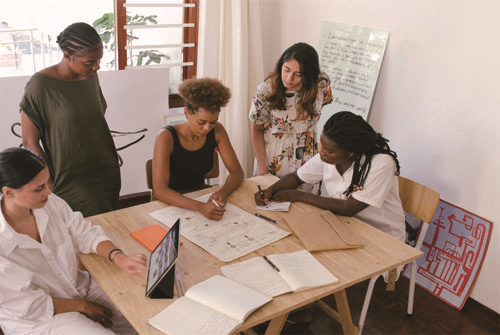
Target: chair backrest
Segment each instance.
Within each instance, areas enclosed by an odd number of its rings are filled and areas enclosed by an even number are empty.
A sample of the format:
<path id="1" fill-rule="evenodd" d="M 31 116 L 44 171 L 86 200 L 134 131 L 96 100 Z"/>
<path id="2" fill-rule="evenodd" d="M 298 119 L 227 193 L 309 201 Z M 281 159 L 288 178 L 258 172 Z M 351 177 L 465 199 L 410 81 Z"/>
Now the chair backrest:
<path id="1" fill-rule="evenodd" d="M 415 181 L 399 176 L 399 194 L 402 204 L 403 210 L 408 213 L 420 219 L 426 223 L 430 223 L 432 219 L 440 198 L 440 194 L 436 191 Z"/>
<path id="2" fill-rule="evenodd" d="M 213 166 L 211 170 L 204 175 L 205 179 L 209 179 L 216 178 L 219 176 L 219 164 L 218 155 L 217 151 L 214 151 L 213 161 L 214 160 Z M 152 170 L 152 159 L 148 159 L 145 166 L 146 168 L 146 180 L 148 189 L 153 189 Z"/>
<path id="3" fill-rule="evenodd" d="M 151 191 L 153 187 L 152 180 L 152 159 L 148 159 L 145 166 L 146 170 L 146 180 L 148 189 L 151 189 Z"/>

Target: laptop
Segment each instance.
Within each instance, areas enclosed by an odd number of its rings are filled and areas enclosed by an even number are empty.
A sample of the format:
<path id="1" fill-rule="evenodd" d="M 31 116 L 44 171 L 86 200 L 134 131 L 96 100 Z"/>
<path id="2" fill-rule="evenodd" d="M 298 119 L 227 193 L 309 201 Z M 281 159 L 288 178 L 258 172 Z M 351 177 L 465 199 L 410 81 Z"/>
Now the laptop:
<path id="1" fill-rule="evenodd" d="M 152 298 L 173 298 L 173 294 L 175 274 L 175 268 L 174 266 L 179 256 L 180 230 L 180 219 L 177 219 L 164 237 L 150 255 L 146 289 L 146 296 Z"/>

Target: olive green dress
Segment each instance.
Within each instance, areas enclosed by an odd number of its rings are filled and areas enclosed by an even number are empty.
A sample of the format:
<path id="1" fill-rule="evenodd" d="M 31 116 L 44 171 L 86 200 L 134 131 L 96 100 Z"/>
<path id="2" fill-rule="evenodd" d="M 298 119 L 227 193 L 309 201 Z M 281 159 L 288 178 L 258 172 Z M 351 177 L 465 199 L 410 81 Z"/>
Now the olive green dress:
<path id="1" fill-rule="evenodd" d="M 74 211 L 80 211 L 85 217 L 117 209 L 119 193 L 121 187 L 120 170 L 116 148 L 107 123 L 104 116 L 107 105 L 101 90 L 97 74 L 90 78 L 80 81 L 70 82 L 57 79 L 42 73 L 35 73 L 27 83 L 20 107 L 40 132 L 41 140 L 47 159 L 50 172 L 54 180 L 54 193 L 65 200 Z"/>

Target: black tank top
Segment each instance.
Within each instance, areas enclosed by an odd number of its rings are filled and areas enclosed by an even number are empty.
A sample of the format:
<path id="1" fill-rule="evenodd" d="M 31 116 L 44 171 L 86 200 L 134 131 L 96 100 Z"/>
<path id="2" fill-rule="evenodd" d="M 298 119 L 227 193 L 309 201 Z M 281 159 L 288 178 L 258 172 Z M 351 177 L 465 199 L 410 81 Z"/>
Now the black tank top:
<path id="1" fill-rule="evenodd" d="M 173 151 L 170 157 L 170 169 L 169 188 L 178 191 L 193 188 L 204 184 L 204 175 L 212 169 L 213 165 L 213 154 L 216 147 L 215 133 L 214 129 L 207 134 L 205 143 L 200 149 L 193 151 L 187 150 L 181 146 L 178 135 L 174 127 L 169 125 L 164 128 L 169 130 L 172 135 L 174 142 L 174 146 Z"/>

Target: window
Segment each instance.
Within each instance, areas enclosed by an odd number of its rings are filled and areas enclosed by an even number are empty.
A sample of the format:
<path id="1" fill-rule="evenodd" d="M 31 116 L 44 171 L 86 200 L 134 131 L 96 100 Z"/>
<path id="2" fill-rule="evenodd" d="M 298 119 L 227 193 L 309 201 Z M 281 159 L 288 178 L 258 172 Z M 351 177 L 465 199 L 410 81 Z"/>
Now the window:
<path id="1" fill-rule="evenodd" d="M 118 69 L 133 68 L 139 66 L 158 66 L 170 68 L 170 108 L 184 107 L 184 101 L 177 93 L 177 86 L 183 80 L 196 76 L 198 33 L 198 22 L 199 0 L 173 0 L 162 3 L 149 3 L 144 0 L 136 0 L 132 2 L 126 2 L 126 0 L 116 0 L 116 20 L 115 24 L 118 28 L 116 36 L 116 49 Z"/>
<path id="2" fill-rule="evenodd" d="M 93 25 L 103 37 L 105 52 L 101 65 L 101 70 L 120 70 L 141 66 L 165 66 L 170 68 L 170 107 L 184 107 L 184 102 L 177 93 L 177 86 L 182 80 L 195 77 L 197 65 L 198 20 L 199 0 L 164 0 L 160 3 L 150 3 L 145 0 L 107 0 L 89 0 L 82 2 L 55 0 L 25 0 L 17 2 L 10 1 L 8 5 L 2 4 L 0 13 L 0 76 L 10 76 L 29 75 L 46 67 L 57 63 L 61 60 L 62 54 L 56 42 L 56 37 L 65 27 L 74 22 L 82 21 Z"/>
<path id="3" fill-rule="evenodd" d="M 64 28 L 72 23 L 80 21 L 91 23 L 103 13 L 108 12 L 113 12 L 113 1 L 93 0 L 86 0 L 85 2 L 57 0 L 23 0 L 21 1 L 2 1 L 0 8 L 0 77 L 30 75 L 44 68 L 57 63 L 61 60 L 62 54 L 56 42 L 57 36 Z"/>

